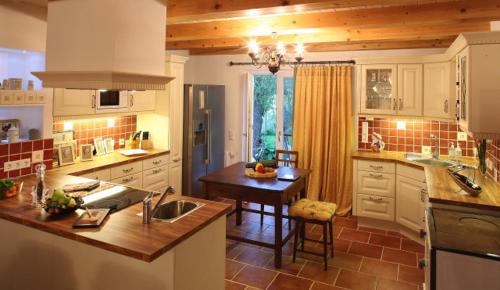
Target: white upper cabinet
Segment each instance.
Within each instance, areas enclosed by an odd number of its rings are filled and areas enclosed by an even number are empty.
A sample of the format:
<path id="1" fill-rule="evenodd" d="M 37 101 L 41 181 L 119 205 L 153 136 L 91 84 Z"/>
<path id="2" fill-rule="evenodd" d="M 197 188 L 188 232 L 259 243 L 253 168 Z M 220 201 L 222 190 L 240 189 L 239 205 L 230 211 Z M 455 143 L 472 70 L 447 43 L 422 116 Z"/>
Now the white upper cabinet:
<path id="1" fill-rule="evenodd" d="M 361 90 L 361 108 L 359 112 L 369 114 L 396 114 L 397 112 L 396 102 L 397 86 L 397 65 L 391 65 L 378 64 L 374 65 L 362 65 Z"/>
<path id="2" fill-rule="evenodd" d="M 96 107 L 96 97 L 95 90 L 64 89 L 56 88 L 58 89 L 54 89 L 53 110 L 53 116 L 66 116 L 83 115 L 94 114 Z"/>
<path id="3" fill-rule="evenodd" d="M 398 115 L 403 115 L 418 116 L 422 115 L 422 64 L 398 64 L 397 87 L 397 107 Z"/>
<path id="4" fill-rule="evenodd" d="M 151 111 L 155 110 L 156 102 L 156 91 L 149 90 L 147 91 L 129 91 L 128 94 L 129 107 L 131 112 Z"/>
<path id="5" fill-rule="evenodd" d="M 438 63 L 432 63 L 424 64 L 424 116 L 428 117 L 447 118 L 453 118 L 454 99 L 450 97 L 453 95 L 450 89 L 450 63 L 446 62 L 442 62 Z"/>

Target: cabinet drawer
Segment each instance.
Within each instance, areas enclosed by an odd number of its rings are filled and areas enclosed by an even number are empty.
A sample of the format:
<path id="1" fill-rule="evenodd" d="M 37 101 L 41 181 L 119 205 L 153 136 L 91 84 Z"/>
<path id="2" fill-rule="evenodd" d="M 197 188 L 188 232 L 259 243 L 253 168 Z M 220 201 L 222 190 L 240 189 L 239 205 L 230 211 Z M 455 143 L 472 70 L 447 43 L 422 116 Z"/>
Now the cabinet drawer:
<path id="1" fill-rule="evenodd" d="M 21 91 L 14 93 L 14 104 L 24 104 L 25 102 L 25 93 Z"/>
<path id="2" fill-rule="evenodd" d="M 111 173 L 110 169 L 102 169 L 104 170 L 100 170 L 89 173 L 82 175 L 81 176 L 81 177 L 98 180 L 109 181 L 111 178 Z"/>
<path id="3" fill-rule="evenodd" d="M 119 178 L 128 175 L 139 173 L 142 171 L 142 163 L 143 162 L 139 161 L 138 162 L 134 162 L 112 168 L 111 169 L 111 179 Z"/>
<path id="4" fill-rule="evenodd" d="M 398 164 L 397 167 L 397 174 L 414 180 L 422 183 L 426 183 L 425 173 L 423 169 L 413 168 L 415 167 L 406 166 Z"/>
<path id="5" fill-rule="evenodd" d="M 169 161 L 169 156 L 167 155 L 161 155 L 163 156 L 154 157 L 149 159 L 143 160 L 143 169 L 145 170 L 153 168 L 167 165 Z"/>
<path id="6" fill-rule="evenodd" d="M 367 217 L 386 220 L 394 221 L 395 206 L 393 198 L 384 197 L 371 195 L 357 194 L 357 215 Z"/>
<path id="7" fill-rule="evenodd" d="M 168 166 L 164 166 L 160 167 L 146 170 L 143 173 L 143 184 L 144 188 L 148 189 L 152 187 L 155 187 L 162 183 L 168 184 Z"/>
<path id="8" fill-rule="evenodd" d="M 0 92 L 0 104 L 5 105 L 9 105 L 14 104 L 14 92 L 10 91 L 6 91 L 4 92 Z"/>
<path id="9" fill-rule="evenodd" d="M 120 178 L 112 179 L 111 182 L 118 184 L 124 185 L 132 187 L 141 189 L 143 187 L 142 182 L 142 173 L 137 173 L 139 174 L 135 174 L 121 177 Z"/>
<path id="10" fill-rule="evenodd" d="M 358 170 L 362 170 L 379 172 L 390 173 L 394 173 L 395 171 L 395 163 L 391 162 L 368 161 L 364 160 L 359 160 L 358 163 Z"/>
<path id="11" fill-rule="evenodd" d="M 358 171 L 358 177 L 357 175 L 358 184 L 358 188 L 357 193 L 361 193 L 371 195 L 391 197 L 395 196 L 395 173 L 380 173 L 364 171 Z"/>

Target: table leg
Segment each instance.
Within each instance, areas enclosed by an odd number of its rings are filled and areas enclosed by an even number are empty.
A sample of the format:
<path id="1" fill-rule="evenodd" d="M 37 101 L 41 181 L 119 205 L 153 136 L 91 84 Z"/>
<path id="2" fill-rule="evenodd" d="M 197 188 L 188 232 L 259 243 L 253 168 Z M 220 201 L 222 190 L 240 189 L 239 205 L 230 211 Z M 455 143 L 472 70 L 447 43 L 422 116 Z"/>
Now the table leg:
<path id="1" fill-rule="evenodd" d="M 283 241 L 282 232 L 282 215 L 283 217 L 282 210 L 282 206 L 281 202 L 277 202 L 279 203 L 274 204 L 275 218 L 275 268 L 281 268 L 282 260 L 282 239 Z"/>
<path id="2" fill-rule="evenodd" d="M 242 223 L 242 201 L 240 200 L 236 200 L 236 225 L 241 225 Z"/>

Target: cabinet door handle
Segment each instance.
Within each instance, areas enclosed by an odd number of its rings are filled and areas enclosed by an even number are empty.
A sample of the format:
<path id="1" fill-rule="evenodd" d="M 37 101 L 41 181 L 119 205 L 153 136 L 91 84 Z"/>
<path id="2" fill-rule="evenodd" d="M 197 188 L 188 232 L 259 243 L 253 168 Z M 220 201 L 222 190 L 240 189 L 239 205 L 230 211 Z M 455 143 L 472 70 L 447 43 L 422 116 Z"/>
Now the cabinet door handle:
<path id="1" fill-rule="evenodd" d="M 383 169 L 383 166 L 381 166 L 369 165 L 369 167 L 376 170 L 380 170 Z"/>
<path id="2" fill-rule="evenodd" d="M 427 191 L 425 189 L 421 189 L 420 194 L 421 192 L 420 196 L 421 198 L 421 202 L 425 202 L 425 198 L 427 194 Z"/>
<path id="3" fill-rule="evenodd" d="M 134 177 L 129 177 L 131 178 L 126 178 L 122 179 L 122 182 L 127 183 L 134 180 Z"/>
<path id="4" fill-rule="evenodd" d="M 393 98 L 393 110 L 396 111 L 397 109 L 397 99 L 395 98 Z"/>
<path id="5" fill-rule="evenodd" d="M 427 234 L 425 230 L 421 229 L 420 228 L 419 234 L 420 238 L 424 238 Z"/>
<path id="6" fill-rule="evenodd" d="M 418 263 L 418 268 L 421 269 L 425 268 L 426 266 L 426 261 L 424 259 L 420 259 Z"/>
<path id="7" fill-rule="evenodd" d="M 127 173 L 131 172 L 134 168 L 133 167 L 131 168 L 121 170 L 123 171 L 123 173 Z"/>
<path id="8" fill-rule="evenodd" d="M 369 173 L 369 176 L 375 178 L 381 178 L 384 176 L 381 174 L 377 174 Z"/>
<path id="9" fill-rule="evenodd" d="M 130 95 L 130 107 L 133 107 L 134 105 L 134 95 Z"/>
<path id="10" fill-rule="evenodd" d="M 162 160 L 157 160 L 152 162 L 154 163 L 152 164 L 156 165 L 161 164 Z"/>
<path id="11" fill-rule="evenodd" d="M 177 157 L 172 159 L 173 162 L 177 162 L 180 161 L 180 157 Z"/>
<path id="12" fill-rule="evenodd" d="M 372 201 L 382 201 L 383 199 L 381 197 L 377 198 L 375 198 L 371 196 L 368 198 Z"/>
<path id="13" fill-rule="evenodd" d="M 448 105 L 449 104 L 448 100 L 445 100 L 444 103 L 444 113 L 448 113 L 449 110 Z"/>
<path id="14" fill-rule="evenodd" d="M 403 108 L 403 99 L 401 98 L 400 97 L 398 102 L 399 106 L 399 110 L 402 110 Z"/>
<path id="15" fill-rule="evenodd" d="M 96 96 L 94 93 L 92 96 L 92 108 L 95 109 L 96 107 Z"/>

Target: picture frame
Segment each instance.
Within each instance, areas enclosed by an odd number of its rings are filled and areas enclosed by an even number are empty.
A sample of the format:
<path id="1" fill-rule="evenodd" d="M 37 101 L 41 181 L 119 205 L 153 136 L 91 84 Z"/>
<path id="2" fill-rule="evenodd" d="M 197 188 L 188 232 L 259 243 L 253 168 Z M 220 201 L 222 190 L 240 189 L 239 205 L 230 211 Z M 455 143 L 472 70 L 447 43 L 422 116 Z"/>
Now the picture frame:
<path id="1" fill-rule="evenodd" d="M 114 152 L 114 139 L 110 138 L 108 138 L 102 141 L 106 142 L 105 143 L 105 148 L 106 154 Z"/>
<path id="2" fill-rule="evenodd" d="M 100 137 L 94 139 L 94 145 L 96 150 L 96 154 L 99 156 L 105 155 L 106 154 L 105 141 Z"/>
<path id="3" fill-rule="evenodd" d="M 93 159 L 93 145 L 91 144 L 84 144 L 80 145 L 80 160 L 83 161 L 92 161 Z"/>
<path id="4" fill-rule="evenodd" d="M 74 145 L 72 144 L 63 144 L 65 145 L 60 145 L 58 150 L 59 164 L 61 166 L 72 164 L 74 164 L 75 160 L 74 149 Z"/>

